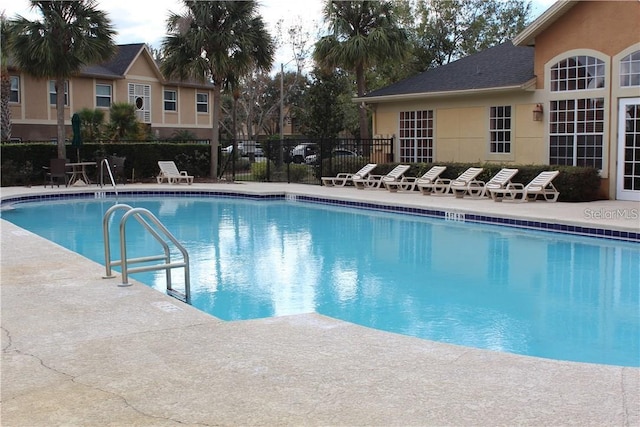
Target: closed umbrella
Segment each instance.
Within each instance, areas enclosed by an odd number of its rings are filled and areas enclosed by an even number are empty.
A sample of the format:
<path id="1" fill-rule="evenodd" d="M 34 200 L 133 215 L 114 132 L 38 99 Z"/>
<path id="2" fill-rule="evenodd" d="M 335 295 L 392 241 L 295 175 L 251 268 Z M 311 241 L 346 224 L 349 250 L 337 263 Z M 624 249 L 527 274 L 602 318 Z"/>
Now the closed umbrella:
<path id="1" fill-rule="evenodd" d="M 80 162 L 80 147 L 82 146 L 81 127 L 81 121 L 80 117 L 78 113 L 74 113 L 71 119 L 73 135 L 72 144 L 73 147 L 76 147 L 77 157 L 77 162 Z"/>

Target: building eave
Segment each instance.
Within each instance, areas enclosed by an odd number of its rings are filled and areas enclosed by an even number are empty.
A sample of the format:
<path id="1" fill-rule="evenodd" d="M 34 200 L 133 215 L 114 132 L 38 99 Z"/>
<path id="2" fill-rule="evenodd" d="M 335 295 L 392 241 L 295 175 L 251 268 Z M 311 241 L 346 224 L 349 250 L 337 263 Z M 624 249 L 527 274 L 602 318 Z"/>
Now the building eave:
<path id="1" fill-rule="evenodd" d="M 535 37 L 547 28 L 567 11 L 579 2 L 576 0 L 559 0 L 551 6 L 512 40 L 514 46 L 535 46 Z"/>
<path id="2" fill-rule="evenodd" d="M 352 102 L 358 103 L 362 102 L 367 103 L 383 103 L 403 101 L 411 101 L 419 99 L 428 99 L 445 98 L 460 97 L 502 93 L 531 91 L 535 89 L 537 79 L 534 77 L 528 81 L 519 85 L 474 89 L 470 89 L 451 91 L 444 91 L 416 93 L 391 95 L 372 97 L 358 97 L 352 98 Z"/>

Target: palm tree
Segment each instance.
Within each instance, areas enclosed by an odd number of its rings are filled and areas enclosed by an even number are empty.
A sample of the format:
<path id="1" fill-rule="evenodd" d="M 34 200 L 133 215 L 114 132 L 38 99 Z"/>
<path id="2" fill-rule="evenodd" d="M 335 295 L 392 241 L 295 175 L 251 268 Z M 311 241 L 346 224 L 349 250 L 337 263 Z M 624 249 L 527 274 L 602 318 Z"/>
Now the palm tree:
<path id="1" fill-rule="evenodd" d="M 332 69 L 341 68 L 355 73 L 358 97 L 362 97 L 366 92 L 365 71 L 374 65 L 390 61 L 402 61 L 406 55 L 408 38 L 403 29 L 399 27 L 394 16 L 392 3 L 383 1 L 338 1 L 328 0 L 324 9 L 324 20 L 331 26 L 332 34 L 323 37 L 316 43 L 313 55 L 314 59 L 320 66 Z M 360 138 L 369 140 L 370 136 L 366 107 L 360 103 L 359 110 Z"/>
<path id="2" fill-rule="evenodd" d="M 8 141 L 11 136 L 11 111 L 9 106 L 10 98 L 10 92 L 11 88 L 10 79 L 7 67 L 8 63 L 8 50 L 7 52 L 8 40 L 10 34 L 8 30 L 8 23 L 3 12 L 0 16 L 0 53 L 1 57 L 0 84 L 1 102 L 0 107 L 1 141 Z"/>
<path id="3" fill-rule="evenodd" d="M 171 14 L 167 21 L 167 36 L 163 42 L 163 58 L 161 69 L 166 76 L 182 80 L 193 79 L 202 82 L 213 82 L 213 95 L 211 161 L 210 171 L 212 180 L 217 178 L 217 172 L 219 137 L 219 124 L 221 116 L 221 89 L 229 85 L 229 77 L 238 78 L 249 73 L 254 69 L 270 69 L 275 50 L 272 38 L 268 32 L 262 17 L 257 15 L 258 5 L 256 1 L 196 1 L 184 0 L 186 11 L 183 15 Z"/>
<path id="4" fill-rule="evenodd" d="M 65 81 L 78 73 L 84 65 L 105 61 L 116 51 L 113 39 L 115 32 L 106 14 L 96 8 L 96 0 L 50 1 L 37 1 L 31 0 L 31 8 L 37 10 L 42 16 L 41 20 L 30 21 L 20 16 L 9 22 L 12 36 L 10 41 L 11 51 L 15 58 L 17 66 L 23 71 L 37 78 L 55 79 L 57 121 L 57 136 L 58 158 L 66 158 L 64 113 L 65 101 L 64 93 Z"/>
<path id="5" fill-rule="evenodd" d="M 120 103 L 113 103 L 110 108 L 110 121 L 108 127 L 109 127 L 110 139 L 117 141 L 124 139 L 136 139 L 136 135 L 138 130 L 138 123 L 135 111 L 135 106 L 127 102 Z"/>

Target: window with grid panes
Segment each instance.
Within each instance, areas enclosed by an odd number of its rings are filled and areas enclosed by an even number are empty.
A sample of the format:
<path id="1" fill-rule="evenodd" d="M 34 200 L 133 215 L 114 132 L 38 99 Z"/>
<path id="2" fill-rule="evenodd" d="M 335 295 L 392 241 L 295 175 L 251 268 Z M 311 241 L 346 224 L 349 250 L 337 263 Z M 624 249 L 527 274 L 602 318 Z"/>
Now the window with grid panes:
<path id="1" fill-rule="evenodd" d="M 497 106 L 490 108 L 490 153 L 511 153 L 511 106 Z"/>
<path id="2" fill-rule="evenodd" d="M 423 110 L 421 111 L 412 111 L 400 112 L 399 119 L 399 129 L 400 161 L 405 163 L 420 162 L 431 163 L 433 160 L 433 110 Z"/>
<path id="3" fill-rule="evenodd" d="M 574 56 L 563 60 L 554 65 L 551 69 L 551 92 L 598 89 L 604 87 L 605 79 L 605 65 L 603 61 L 597 58 L 589 56 Z"/>
<path id="4" fill-rule="evenodd" d="M 555 165 L 586 166 L 602 169 L 604 132 L 604 98 L 582 98 L 584 99 L 550 101 L 550 164 Z"/>
<path id="5" fill-rule="evenodd" d="M 605 143 L 604 126 L 605 65 L 604 61 L 591 56 L 584 55 L 569 57 L 555 64 L 550 70 L 551 93 L 571 92 L 584 93 L 574 98 L 552 100 L 549 105 L 549 162 L 553 165 L 588 166 L 602 169 Z"/>
<path id="6" fill-rule="evenodd" d="M 620 64 L 620 87 L 631 87 L 640 86 L 640 51 L 636 51 L 621 59 Z"/>

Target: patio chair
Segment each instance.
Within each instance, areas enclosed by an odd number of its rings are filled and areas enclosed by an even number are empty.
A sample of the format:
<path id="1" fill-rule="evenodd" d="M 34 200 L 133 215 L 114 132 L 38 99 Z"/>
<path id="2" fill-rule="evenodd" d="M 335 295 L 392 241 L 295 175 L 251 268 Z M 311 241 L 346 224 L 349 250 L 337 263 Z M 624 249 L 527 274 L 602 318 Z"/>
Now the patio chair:
<path id="1" fill-rule="evenodd" d="M 165 180 L 170 184 L 174 184 L 182 182 L 186 182 L 190 186 L 193 182 L 193 176 L 188 175 L 186 171 L 179 171 L 177 167 L 173 161 L 158 161 L 158 165 L 160 169 L 160 173 L 157 177 L 158 184 L 161 184 Z"/>
<path id="2" fill-rule="evenodd" d="M 69 160 L 65 159 L 54 158 L 56 159 L 50 159 L 49 166 L 42 167 L 45 174 L 45 188 L 47 185 L 46 179 L 53 188 L 54 180 L 57 184 L 59 188 L 60 185 L 60 180 L 64 180 L 65 187 L 68 186 L 69 178 L 67 171 L 66 163 Z"/>
<path id="3" fill-rule="evenodd" d="M 370 163 L 361 168 L 360 170 L 352 174 L 350 173 L 339 173 L 334 177 L 321 177 L 322 184 L 325 186 L 340 186 L 342 187 L 348 184 L 352 184 L 354 178 L 357 179 L 362 179 L 367 177 L 373 170 L 378 165 Z"/>
<path id="4" fill-rule="evenodd" d="M 386 188 L 391 192 L 395 192 L 399 190 L 404 191 L 414 191 L 415 187 L 422 185 L 424 189 L 431 183 L 435 182 L 439 176 L 446 168 L 446 166 L 434 166 L 420 177 L 403 177 L 403 179 L 399 181 L 393 181 L 385 183 Z"/>
<path id="5" fill-rule="evenodd" d="M 483 168 L 476 168 L 473 167 L 469 168 L 454 180 L 449 181 L 447 191 L 453 193 L 456 198 L 461 198 L 468 194 L 472 194 L 476 195 L 480 192 L 481 184 L 475 178 L 482 172 Z"/>
<path id="6" fill-rule="evenodd" d="M 352 179 L 354 186 L 358 189 L 362 189 L 379 188 L 386 183 L 393 182 L 401 180 L 406 172 L 410 169 L 410 165 L 398 165 L 391 171 L 385 175 L 373 175 L 369 174 L 366 178 L 360 179 Z"/>
<path id="7" fill-rule="evenodd" d="M 533 202 L 537 200 L 538 196 L 542 196 L 545 201 L 552 202 L 556 202 L 559 196 L 559 192 L 552 183 L 553 179 L 559 175 L 560 171 L 543 171 L 525 186 L 519 183 L 510 183 L 505 188 L 499 189 L 490 189 L 491 198 L 498 203 L 504 200 L 521 202 L 525 201 Z"/>
<path id="8" fill-rule="evenodd" d="M 511 182 L 511 179 L 520 171 L 517 169 L 503 168 L 486 183 L 479 181 L 474 181 L 474 186 L 469 193 L 473 198 L 481 198 L 489 195 L 489 190 L 497 190 L 506 188 Z"/>

